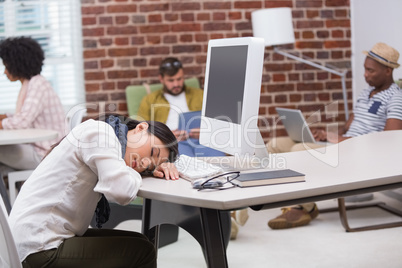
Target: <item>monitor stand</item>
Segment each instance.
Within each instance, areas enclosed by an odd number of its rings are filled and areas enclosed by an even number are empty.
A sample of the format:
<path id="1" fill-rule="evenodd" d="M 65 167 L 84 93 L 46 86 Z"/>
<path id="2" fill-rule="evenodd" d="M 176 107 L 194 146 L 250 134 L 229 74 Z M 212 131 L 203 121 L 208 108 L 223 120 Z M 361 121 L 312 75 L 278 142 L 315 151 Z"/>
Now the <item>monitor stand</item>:
<path id="1" fill-rule="evenodd" d="M 257 131 L 256 136 L 256 141 L 255 156 L 263 161 L 263 160 L 267 161 L 267 166 L 268 164 L 269 153 L 267 150 L 265 143 L 263 139 L 260 131 Z"/>
<path id="2" fill-rule="evenodd" d="M 230 156 L 226 158 L 231 160 L 227 162 L 221 161 L 220 166 L 226 171 L 241 171 L 261 169 L 268 168 L 270 163 L 269 152 L 268 152 L 260 131 L 257 131 L 256 135 L 255 150 L 254 155 L 240 155 Z"/>

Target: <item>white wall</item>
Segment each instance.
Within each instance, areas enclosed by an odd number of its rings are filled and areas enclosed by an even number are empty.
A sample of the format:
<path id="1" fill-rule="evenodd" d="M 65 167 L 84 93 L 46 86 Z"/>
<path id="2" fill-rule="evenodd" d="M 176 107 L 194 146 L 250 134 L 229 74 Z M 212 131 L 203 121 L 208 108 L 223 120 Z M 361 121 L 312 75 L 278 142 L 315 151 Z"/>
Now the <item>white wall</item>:
<path id="1" fill-rule="evenodd" d="M 368 86 L 364 79 L 364 69 L 363 67 L 365 56 L 362 51 L 369 51 L 375 43 L 382 42 L 386 43 L 399 51 L 401 55 L 398 62 L 402 66 L 402 0 L 351 0 L 351 7 L 352 61 L 353 82 L 352 82 L 354 101 L 361 90 Z M 402 79 L 402 67 L 394 70 L 394 79 Z"/>

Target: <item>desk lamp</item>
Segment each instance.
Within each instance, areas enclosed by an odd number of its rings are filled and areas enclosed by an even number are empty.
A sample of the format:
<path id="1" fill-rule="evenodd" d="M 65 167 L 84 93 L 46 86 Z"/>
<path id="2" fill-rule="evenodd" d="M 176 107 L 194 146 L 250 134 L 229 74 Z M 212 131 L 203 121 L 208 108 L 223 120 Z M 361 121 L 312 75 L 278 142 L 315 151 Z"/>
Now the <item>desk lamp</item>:
<path id="1" fill-rule="evenodd" d="M 337 75 L 341 77 L 345 113 L 346 121 L 349 116 L 348 110 L 346 87 L 346 70 L 342 72 L 336 70 L 312 61 L 308 57 L 301 58 L 282 50 L 276 45 L 290 44 L 295 42 L 291 10 L 290 8 L 270 8 L 255 11 L 251 13 L 253 33 L 254 36 L 264 38 L 265 42 L 265 46 L 273 46 L 275 52 L 286 57 L 290 58 Z"/>

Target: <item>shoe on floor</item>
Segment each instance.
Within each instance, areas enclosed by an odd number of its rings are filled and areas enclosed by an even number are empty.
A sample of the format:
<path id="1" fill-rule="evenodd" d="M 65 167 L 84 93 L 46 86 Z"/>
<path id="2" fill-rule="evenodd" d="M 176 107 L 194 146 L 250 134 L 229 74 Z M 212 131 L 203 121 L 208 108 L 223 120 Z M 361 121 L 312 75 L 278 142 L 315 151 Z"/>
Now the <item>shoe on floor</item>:
<path id="1" fill-rule="evenodd" d="M 234 211 L 231 212 L 231 216 L 239 225 L 244 226 L 247 221 L 249 217 L 248 212 L 248 208 Z"/>
<path id="2" fill-rule="evenodd" d="M 313 208 L 309 213 L 309 214 L 312 220 L 316 218 L 317 218 L 318 214 L 319 216 L 319 211 L 317 206 L 315 203 Z"/>
<path id="3" fill-rule="evenodd" d="M 282 208 L 282 214 L 274 219 L 273 219 L 268 222 L 268 226 L 272 229 L 283 229 L 296 227 L 303 226 L 308 224 L 319 215 L 319 211 L 315 203 L 314 208 L 309 212 L 305 210 L 302 206 L 294 207 L 290 207 Z"/>
<path id="4" fill-rule="evenodd" d="M 236 222 L 232 216 L 231 218 L 231 229 L 230 240 L 235 240 L 237 237 L 237 233 L 238 235 L 239 228 Z"/>

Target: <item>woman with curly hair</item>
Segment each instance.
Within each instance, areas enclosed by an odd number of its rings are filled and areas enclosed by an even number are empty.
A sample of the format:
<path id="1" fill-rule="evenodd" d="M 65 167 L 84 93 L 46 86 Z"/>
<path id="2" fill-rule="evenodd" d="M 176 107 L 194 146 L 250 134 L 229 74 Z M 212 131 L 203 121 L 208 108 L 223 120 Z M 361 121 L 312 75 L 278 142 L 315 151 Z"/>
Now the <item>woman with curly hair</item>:
<path id="1" fill-rule="evenodd" d="M 65 115 L 63 107 L 59 98 L 48 81 L 40 74 L 42 69 L 44 59 L 45 59 L 43 50 L 37 42 L 31 38 L 27 37 L 13 37 L 3 40 L 0 44 L 0 56 L 5 67 L 4 73 L 10 81 L 21 81 L 21 88 L 17 100 L 16 109 L 14 114 L 7 114 L 0 115 L 0 129 L 24 129 L 28 128 L 49 129 L 55 130 L 60 134 L 56 139 L 39 142 L 31 144 L 5 145 L 1 146 L 0 155 L 0 164 L 16 169 L 34 169 L 52 145 L 60 140 L 64 134 L 65 124 Z"/>

